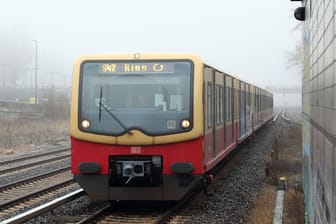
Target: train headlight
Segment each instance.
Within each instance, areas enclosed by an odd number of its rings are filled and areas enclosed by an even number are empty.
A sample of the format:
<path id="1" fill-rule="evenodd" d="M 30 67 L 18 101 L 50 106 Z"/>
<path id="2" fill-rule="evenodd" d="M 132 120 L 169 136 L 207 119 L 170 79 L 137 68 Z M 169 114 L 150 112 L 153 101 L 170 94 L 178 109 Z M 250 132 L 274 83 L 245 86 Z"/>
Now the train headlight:
<path id="1" fill-rule="evenodd" d="M 84 128 L 89 128 L 90 126 L 90 122 L 88 120 L 84 120 L 81 122 L 81 126 Z"/>
<path id="2" fill-rule="evenodd" d="M 182 120 L 181 124 L 184 129 L 185 127 L 185 129 L 190 127 L 190 121 L 188 120 Z"/>
<path id="3" fill-rule="evenodd" d="M 134 55 L 134 59 L 139 60 L 141 55 L 139 54 L 141 53 L 135 53 Z"/>

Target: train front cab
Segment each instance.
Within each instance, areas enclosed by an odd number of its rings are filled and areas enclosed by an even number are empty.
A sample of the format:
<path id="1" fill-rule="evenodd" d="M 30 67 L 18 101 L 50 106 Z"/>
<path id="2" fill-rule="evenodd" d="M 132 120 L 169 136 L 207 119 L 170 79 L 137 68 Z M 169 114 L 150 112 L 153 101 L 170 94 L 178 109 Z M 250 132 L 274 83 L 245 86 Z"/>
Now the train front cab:
<path id="1" fill-rule="evenodd" d="M 88 108 L 92 108 L 92 115 L 88 112 L 86 117 L 80 118 L 78 114 L 78 108 L 85 107 L 78 102 L 80 91 L 80 73 L 81 63 L 88 61 L 93 64 L 88 72 L 96 71 L 96 63 L 103 61 L 111 61 L 110 56 L 99 56 L 92 59 L 91 57 L 80 59 L 74 69 L 74 85 L 72 90 L 71 127 L 71 143 L 72 153 L 71 160 L 73 177 L 84 189 L 88 195 L 94 199 L 107 200 L 179 200 L 192 188 L 200 183 L 204 173 L 203 146 L 203 136 L 201 136 L 203 130 L 202 103 L 203 66 L 198 57 L 190 56 L 190 61 L 194 61 L 193 100 L 192 130 L 174 134 L 155 136 L 146 135 L 141 130 L 131 129 L 124 134 L 117 136 L 108 133 L 104 134 L 79 130 L 79 126 L 88 124 L 87 116 L 92 124 L 97 123 L 104 125 L 100 120 L 116 123 L 108 108 L 97 107 L 97 102 L 107 102 L 108 97 L 103 95 L 114 96 L 112 92 L 114 87 L 109 86 L 112 82 L 94 80 L 86 82 L 88 86 L 96 85 L 96 88 L 87 88 L 87 95 L 82 99 L 88 99 Z M 175 60 L 180 64 L 182 56 L 173 56 L 169 55 L 165 62 L 169 63 Z M 155 59 L 156 55 L 142 55 L 147 62 Z M 165 119 L 162 115 L 153 111 L 156 119 Z M 135 116 L 122 120 L 127 123 Z M 175 123 L 166 121 L 165 125 L 175 125 Z M 113 76 L 106 74 L 102 77 L 106 79 Z M 120 99 L 114 98 L 111 102 L 119 101 L 123 103 Z M 189 62 L 189 55 L 182 60 Z M 126 55 L 123 60 L 132 60 Z M 95 74 L 89 77 L 95 78 L 100 76 Z M 160 74 L 151 75 L 156 79 Z M 174 112 L 163 114 L 169 116 Z M 125 85 L 130 82 L 121 82 Z M 160 56 L 158 60 L 166 57 Z M 123 114 L 118 114 L 119 119 Z M 122 91 L 126 88 L 118 88 Z"/>

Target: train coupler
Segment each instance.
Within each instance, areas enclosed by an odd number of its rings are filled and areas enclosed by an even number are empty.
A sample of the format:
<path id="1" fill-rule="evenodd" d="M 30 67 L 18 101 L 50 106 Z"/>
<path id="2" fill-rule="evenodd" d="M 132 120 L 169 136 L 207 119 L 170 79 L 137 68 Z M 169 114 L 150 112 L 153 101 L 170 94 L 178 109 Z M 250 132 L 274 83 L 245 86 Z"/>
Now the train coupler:
<path id="1" fill-rule="evenodd" d="M 202 187 L 204 195 L 208 196 L 212 196 L 214 194 L 212 193 L 208 192 L 208 188 L 210 185 L 210 184 L 214 183 L 214 178 L 212 174 L 208 174 L 204 176 L 202 182 Z"/>

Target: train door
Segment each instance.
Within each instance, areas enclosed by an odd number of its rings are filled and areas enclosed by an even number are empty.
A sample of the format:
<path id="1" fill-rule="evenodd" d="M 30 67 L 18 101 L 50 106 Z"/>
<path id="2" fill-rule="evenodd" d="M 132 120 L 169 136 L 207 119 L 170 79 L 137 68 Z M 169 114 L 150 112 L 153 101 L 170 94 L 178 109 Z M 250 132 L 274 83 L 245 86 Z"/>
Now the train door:
<path id="1" fill-rule="evenodd" d="M 235 100 L 236 98 L 235 93 L 236 93 L 234 84 L 234 80 L 235 79 L 231 78 L 231 113 L 232 129 L 232 143 L 234 143 L 236 137 L 235 132 L 236 127 L 235 123 L 236 115 L 235 110 L 236 104 Z"/>
<path id="2" fill-rule="evenodd" d="M 224 74 L 217 72 L 215 72 L 215 101 L 214 99 L 215 107 L 215 120 L 214 141 L 216 149 L 216 155 L 218 155 L 225 147 L 225 139 L 224 110 L 224 85 L 225 83 Z"/>
<path id="3" fill-rule="evenodd" d="M 222 97 L 223 97 L 222 101 L 223 111 L 222 117 L 224 132 L 224 148 L 226 148 L 228 144 L 229 140 L 227 137 L 227 131 L 226 127 L 227 123 L 226 114 L 227 109 L 226 100 L 227 96 L 226 87 L 227 86 L 226 79 L 227 76 L 225 74 L 223 77 L 223 82 Z"/>
<path id="4" fill-rule="evenodd" d="M 233 95 L 234 103 L 234 138 L 235 142 L 238 142 L 240 134 L 240 91 L 239 89 L 240 83 L 237 79 L 233 79 L 234 97 Z"/>
<path id="5" fill-rule="evenodd" d="M 258 101 L 257 94 L 257 87 L 253 87 L 253 130 L 256 130 L 258 122 L 257 124 L 257 111 L 258 103 L 257 99 Z"/>
<path id="6" fill-rule="evenodd" d="M 240 97 L 239 98 L 239 110 L 240 132 L 240 138 L 244 137 L 246 133 L 246 118 L 245 114 L 246 108 L 245 97 L 246 99 L 245 92 L 245 87 L 244 83 L 240 81 L 239 92 Z"/>
<path id="7" fill-rule="evenodd" d="M 258 107 L 257 111 L 258 115 L 258 125 L 262 124 L 261 123 L 261 98 L 262 100 L 261 95 L 261 91 L 258 87 Z"/>
<path id="8" fill-rule="evenodd" d="M 252 129 L 253 131 L 256 124 L 255 119 L 256 114 L 255 116 L 256 100 L 255 87 L 253 86 L 251 86 L 251 98 L 252 102 L 251 100 L 252 104 L 251 108 L 252 124 Z"/>
<path id="9" fill-rule="evenodd" d="M 264 121 L 264 117 L 265 101 L 264 90 L 261 90 L 261 102 L 260 117 L 261 123 L 265 122 Z"/>
<path id="10" fill-rule="evenodd" d="M 260 89 L 256 87 L 256 111 L 255 109 L 256 113 L 255 111 L 256 116 L 255 114 L 256 118 L 256 126 L 259 127 L 260 123 L 260 108 L 261 104 Z"/>
<path id="11" fill-rule="evenodd" d="M 204 69 L 204 88 L 203 92 L 204 100 L 203 98 L 204 104 L 203 103 L 204 119 L 204 158 L 206 163 L 210 161 L 216 154 L 216 150 L 215 143 L 216 139 L 215 134 L 215 122 L 214 113 L 215 109 L 214 106 L 214 99 L 215 101 L 214 92 L 215 92 L 214 83 L 215 73 L 213 69 L 206 67 Z"/>
<path id="12" fill-rule="evenodd" d="M 228 76 L 226 76 L 226 80 L 225 85 L 226 83 L 225 100 L 225 124 L 227 144 L 226 143 L 227 146 L 232 144 L 234 140 L 234 104 L 233 106 L 234 99 L 233 92 L 234 94 L 233 78 Z"/>
<path id="13" fill-rule="evenodd" d="M 245 84 L 246 107 L 245 113 L 246 112 L 245 118 L 246 120 L 246 131 L 249 135 L 252 128 L 252 123 L 251 102 L 251 85 L 249 84 Z"/>

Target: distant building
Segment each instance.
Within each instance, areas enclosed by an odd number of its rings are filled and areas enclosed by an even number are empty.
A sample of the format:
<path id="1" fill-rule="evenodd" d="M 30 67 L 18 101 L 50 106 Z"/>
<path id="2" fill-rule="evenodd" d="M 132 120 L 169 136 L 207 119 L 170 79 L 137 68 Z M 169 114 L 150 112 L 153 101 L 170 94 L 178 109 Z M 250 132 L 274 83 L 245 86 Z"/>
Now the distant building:
<path id="1" fill-rule="evenodd" d="M 303 33 L 302 37 L 304 46 L 303 75 L 302 85 L 303 91 L 302 118 L 303 126 L 303 186 L 305 194 L 305 198 L 307 217 L 308 223 L 321 224 L 336 224 L 336 0 L 302 0 L 302 6 L 295 10 L 296 18 L 303 21 Z"/>

